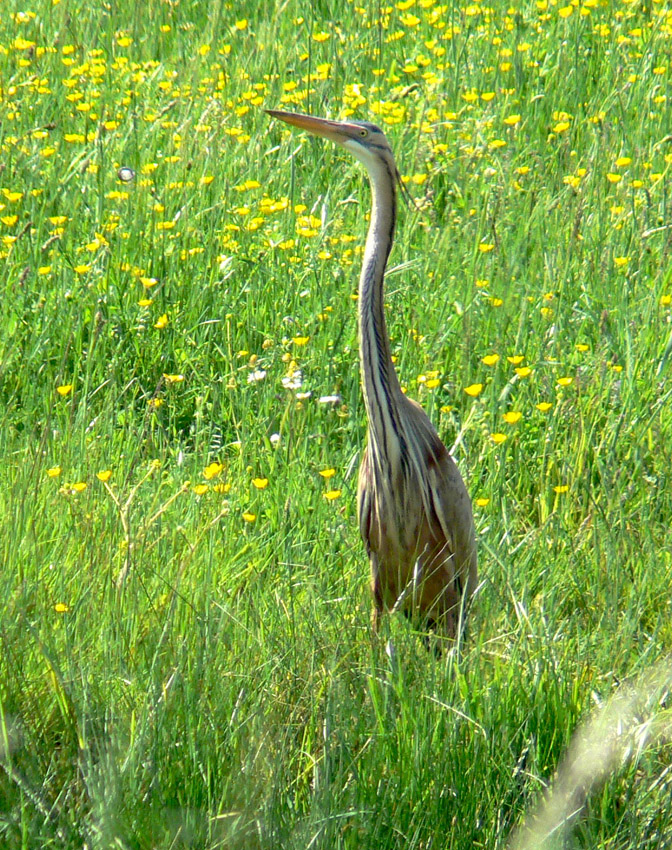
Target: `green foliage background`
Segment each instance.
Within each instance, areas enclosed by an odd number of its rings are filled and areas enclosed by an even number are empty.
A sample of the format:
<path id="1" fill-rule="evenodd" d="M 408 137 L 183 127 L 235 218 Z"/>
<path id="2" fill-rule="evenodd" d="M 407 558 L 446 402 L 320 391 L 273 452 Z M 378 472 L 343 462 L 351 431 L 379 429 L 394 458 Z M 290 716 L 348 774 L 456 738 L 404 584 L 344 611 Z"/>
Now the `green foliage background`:
<path id="1" fill-rule="evenodd" d="M 660 662 L 669 650 L 672 492 L 670 198 L 670 8 L 665 2 L 486 3 L 324 3 L 36 2 L 29 8 L 11 0 L 0 17 L 0 553 L 0 844 L 7 847 L 500 848 L 551 780 L 577 723 L 629 678 Z M 388 321 L 401 384 L 429 411 L 463 471 L 475 502 L 482 579 L 461 658 L 433 659 L 407 624 L 392 618 L 380 644 L 370 634 L 366 563 L 355 521 L 356 468 L 366 430 L 359 388 L 354 297 L 369 193 L 358 165 L 337 149 L 270 122 L 263 107 L 372 119 L 386 129 L 416 207 L 402 210 L 388 278 Z M 661 848 L 672 843 L 668 747 L 647 748 L 597 789 L 557 847 Z M 383 650 L 388 635 L 397 649 L 393 664 Z"/>

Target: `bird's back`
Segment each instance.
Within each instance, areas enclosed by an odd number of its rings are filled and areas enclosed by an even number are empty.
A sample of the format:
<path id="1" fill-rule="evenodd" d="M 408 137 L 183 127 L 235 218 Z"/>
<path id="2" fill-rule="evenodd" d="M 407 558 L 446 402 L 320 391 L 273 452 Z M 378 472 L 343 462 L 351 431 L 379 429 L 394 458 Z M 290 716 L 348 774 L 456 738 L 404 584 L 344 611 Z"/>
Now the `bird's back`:
<path id="1" fill-rule="evenodd" d="M 467 489 L 456 465 L 424 411 L 418 404 L 403 397 L 403 432 L 399 434 L 399 453 L 380 452 L 370 437 L 360 469 L 358 506 L 361 533 L 371 559 L 375 597 L 377 584 L 383 606 L 389 610 L 396 607 L 412 607 L 424 618 L 435 622 L 449 638 L 455 635 L 461 608 L 477 585 L 477 556 L 472 509 Z M 395 455 L 399 458 L 393 468 L 386 459 Z"/>

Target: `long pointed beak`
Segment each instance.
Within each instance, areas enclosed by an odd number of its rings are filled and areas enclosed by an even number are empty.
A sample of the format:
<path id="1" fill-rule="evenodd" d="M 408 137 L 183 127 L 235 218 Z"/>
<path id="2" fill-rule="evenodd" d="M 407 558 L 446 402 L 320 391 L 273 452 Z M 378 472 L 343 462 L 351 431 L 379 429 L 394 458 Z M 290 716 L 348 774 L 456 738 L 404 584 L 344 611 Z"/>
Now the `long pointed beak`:
<path id="1" fill-rule="evenodd" d="M 361 129 L 358 125 L 343 121 L 336 121 L 307 115 L 276 110 L 264 110 L 271 116 L 310 133 L 330 140 L 341 145 L 350 139 L 355 138 L 361 133 Z"/>

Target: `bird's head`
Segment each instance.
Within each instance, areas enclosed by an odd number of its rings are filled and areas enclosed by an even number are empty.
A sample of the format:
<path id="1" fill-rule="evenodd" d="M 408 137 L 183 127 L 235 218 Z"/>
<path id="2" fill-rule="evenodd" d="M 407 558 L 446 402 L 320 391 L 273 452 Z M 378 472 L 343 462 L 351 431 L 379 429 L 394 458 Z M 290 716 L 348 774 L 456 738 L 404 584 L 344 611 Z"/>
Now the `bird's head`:
<path id="1" fill-rule="evenodd" d="M 293 126 L 336 143 L 347 150 L 365 166 L 370 173 L 384 163 L 394 180 L 399 180 L 398 173 L 391 148 L 385 135 L 381 129 L 372 123 L 356 121 L 338 121 L 301 114 L 275 110 L 266 110 L 268 114 Z"/>

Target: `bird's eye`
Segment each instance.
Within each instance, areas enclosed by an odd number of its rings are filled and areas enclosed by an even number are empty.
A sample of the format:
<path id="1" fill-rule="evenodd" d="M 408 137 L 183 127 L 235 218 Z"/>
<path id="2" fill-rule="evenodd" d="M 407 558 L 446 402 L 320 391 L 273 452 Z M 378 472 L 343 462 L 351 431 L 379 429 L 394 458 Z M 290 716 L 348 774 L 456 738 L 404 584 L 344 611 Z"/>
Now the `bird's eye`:
<path id="1" fill-rule="evenodd" d="M 365 128 L 361 128 L 359 132 L 360 137 L 364 138 L 368 136 L 368 132 Z"/>

